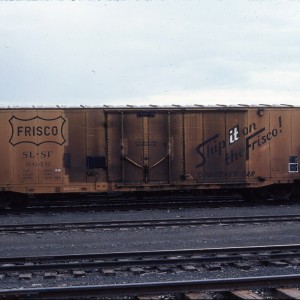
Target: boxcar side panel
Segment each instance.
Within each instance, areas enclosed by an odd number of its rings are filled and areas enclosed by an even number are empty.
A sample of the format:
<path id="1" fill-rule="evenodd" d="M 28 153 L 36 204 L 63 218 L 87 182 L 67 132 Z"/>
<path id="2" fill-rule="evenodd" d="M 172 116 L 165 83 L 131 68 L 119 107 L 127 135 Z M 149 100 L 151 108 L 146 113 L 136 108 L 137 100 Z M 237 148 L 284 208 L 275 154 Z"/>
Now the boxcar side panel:
<path id="1" fill-rule="evenodd" d="M 258 113 L 258 110 L 249 110 L 248 115 L 248 126 L 250 127 L 251 123 L 254 129 L 246 138 L 245 144 L 246 150 L 246 159 L 248 162 L 248 167 L 250 172 L 254 173 L 254 176 L 249 178 L 249 182 L 253 182 L 254 184 L 263 185 L 266 179 L 270 178 L 271 173 L 270 158 L 270 141 L 264 141 L 266 135 L 270 130 L 270 110 L 263 110 L 261 117 Z"/>
<path id="2" fill-rule="evenodd" d="M 34 155 L 36 155 L 37 172 L 38 180 L 38 184 L 42 185 L 45 184 L 50 184 L 59 185 L 63 183 L 65 173 L 62 160 L 64 147 L 62 146 L 66 141 L 66 131 L 64 127 L 66 126 L 66 121 L 61 111 L 46 111 L 38 111 L 37 113 L 36 124 L 37 128 L 44 128 L 44 131 L 42 135 L 37 137 L 37 145 L 35 149 Z M 54 136 L 57 139 L 53 139 Z"/>
<path id="3" fill-rule="evenodd" d="M 0 145 L 1 152 L 0 159 L 1 170 L 0 175 L 0 183 L 3 188 L 4 189 L 6 185 L 11 185 L 13 182 L 13 165 L 14 161 L 13 156 L 14 158 L 13 148 L 9 141 L 10 140 L 12 135 L 11 128 L 9 121 L 12 116 L 12 112 L 10 111 L 0 111 L 0 126 L 1 124 L 0 130 L 1 134 Z"/>
<path id="4" fill-rule="evenodd" d="M 3 163 L 3 167 L 11 169 L 7 173 L 8 183 L 12 183 L 11 190 L 31 193 L 35 193 L 45 191 L 45 187 L 48 187 L 54 184 L 58 185 L 63 182 L 64 172 L 62 163 L 63 147 L 62 145 L 66 142 L 64 129 L 66 120 L 60 110 L 17 110 L 11 111 L 2 112 L 3 116 L 2 122 L 5 133 L 4 138 L 0 141 L 5 144 L 4 149 L 7 149 L 9 156 L 6 163 Z M 13 175 L 13 180 L 10 179 Z"/>
<path id="5" fill-rule="evenodd" d="M 185 157 L 183 145 L 184 145 L 183 120 L 183 114 L 179 112 L 170 112 L 170 152 L 171 174 L 171 182 L 175 183 L 182 181 L 182 177 L 186 173 L 184 157 Z"/>
<path id="6" fill-rule="evenodd" d="M 300 179 L 299 172 L 299 168 L 298 166 L 300 158 L 300 109 L 293 109 L 291 112 L 290 125 L 286 127 L 286 130 L 290 133 L 291 139 L 291 149 L 287 168 L 289 172 L 289 176 L 290 176 L 294 179 Z"/>
<path id="7" fill-rule="evenodd" d="M 222 152 L 223 162 L 226 167 L 223 181 L 228 182 L 232 182 L 245 183 L 246 179 L 249 175 L 246 165 L 245 141 L 245 137 L 252 129 L 251 125 L 247 127 L 247 115 L 246 111 L 227 111 L 226 113 L 225 136 L 224 143 L 220 144 L 220 148 L 219 152 Z M 226 147 L 223 147 L 225 143 Z"/>
<path id="8" fill-rule="evenodd" d="M 272 180 L 279 181 L 290 177 L 290 173 L 288 171 L 288 166 L 289 158 L 292 153 L 291 147 L 292 141 L 292 132 L 289 130 L 291 125 L 292 119 L 292 115 L 290 110 L 277 109 L 279 110 L 272 110 L 270 113 L 270 128 L 268 132 L 264 134 L 266 138 L 270 144 L 270 156 L 266 159 L 270 160 L 271 166 L 271 174 Z"/>
<path id="9" fill-rule="evenodd" d="M 86 115 L 85 111 L 77 110 L 66 110 L 66 115 L 68 126 L 68 132 L 67 143 L 64 150 L 65 156 L 65 165 L 69 179 L 70 183 L 87 183 L 86 164 L 87 149 L 86 140 L 87 131 L 86 122 Z"/>
<path id="10" fill-rule="evenodd" d="M 203 113 L 203 142 L 197 146 L 198 153 L 202 153 L 203 173 L 203 181 L 207 183 L 212 183 L 223 182 L 225 178 L 223 174 L 226 174 L 226 167 L 224 163 L 224 150 L 226 147 L 226 130 L 225 128 L 226 120 L 224 112 L 214 111 L 208 111 Z"/>
<path id="11" fill-rule="evenodd" d="M 121 141 L 126 147 L 127 151 L 121 156 L 120 150 L 116 157 L 119 159 L 119 171 L 122 171 L 121 177 L 123 182 L 133 184 L 142 184 L 143 180 L 143 168 L 145 157 L 146 155 L 148 160 L 148 156 L 144 150 L 148 141 L 144 135 L 144 131 L 148 129 L 144 128 L 148 125 L 144 119 L 145 118 L 137 118 L 136 113 L 126 113 L 118 115 L 121 123 L 121 139 L 116 142 L 116 148 L 121 149 L 120 145 Z"/>
<path id="12" fill-rule="evenodd" d="M 38 183 L 38 169 L 39 169 L 37 156 L 38 154 L 38 143 L 42 142 L 42 136 L 38 138 L 37 134 L 31 134 L 31 129 L 36 128 L 38 124 L 37 111 L 16 111 L 10 120 L 12 136 L 10 143 L 12 148 L 13 156 L 13 166 L 12 164 L 14 175 L 14 184 L 17 185 L 21 184 L 26 185 L 32 185 Z"/>
<path id="13" fill-rule="evenodd" d="M 164 112 L 156 113 L 154 117 L 149 117 L 144 121 L 148 123 L 148 137 L 148 141 L 146 141 L 146 146 L 148 142 L 148 149 L 145 154 L 144 166 L 149 169 L 149 181 L 155 184 L 162 183 L 169 183 L 171 175 L 170 172 L 170 160 L 169 156 L 170 148 L 170 116 L 165 110 Z M 147 154 L 148 156 L 148 165 L 147 162 Z"/>
<path id="14" fill-rule="evenodd" d="M 87 182 L 92 183 L 107 181 L 106 174 L 106 165 L 107 161 L 106 156 L 106 147 L 105 124 L 105 120 L 103 110 L 96 109 L 94 110 L 90 110 L 86 112 L 86 130 L 87 134 L 86 138 L 87 152 L 86 162 Z"/>
<path id="15" fill-rule="evenodd" d="M 203 116 L 202 112 L 188 112 L 184 114 L 184 118 L 185 126 L 184 124 L 185 132 L 185 158 L 184 156 L 185 164 L 185 178 L 187 181 L 198 182 L 203 182 L 203 164 L 204 166 L 203 150 L 200 143 L 203 143 Z"/>
<path id="16" fill-rule="evenodd" d="M 124 138 L 121 137 L 122 132 L 121 123 L 122 117 L 121 119 L 120 113 L 112 113 L 106 112 L 106 122 L 107 150 L 108 182 L 122 182 L 122 174 L 121 155 L 127 155 L 128 151 L 128 147 L 127 143 Z"/>

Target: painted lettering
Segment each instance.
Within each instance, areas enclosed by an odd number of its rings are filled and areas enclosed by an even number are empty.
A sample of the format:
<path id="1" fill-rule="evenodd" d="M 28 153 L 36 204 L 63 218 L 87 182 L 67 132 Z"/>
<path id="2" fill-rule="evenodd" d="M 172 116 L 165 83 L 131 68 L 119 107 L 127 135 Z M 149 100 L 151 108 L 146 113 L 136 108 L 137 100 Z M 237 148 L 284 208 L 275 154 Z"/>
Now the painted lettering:
<path id="1" fill-rule="evenodd" d="M 264 127 L 246 138 L 246 160 L 249 160 L 250 156 L 250 151 L 254 151 L 254 150 L 270 141 L 270 140 L 278 135 L 278 130 L 275 128 L 263 135 L 260 135 L 265 131 L 265 127 Z"/>
<path id="2" fill-rule="evenodd" d="M 17 135 L 19 136 L 23 136 L 27 137 L 34 136 L 57 136 L 59 132 L 59 130 L 57 126 L 17 126 Z"/>
<path id="3" fill-rule="evenodd" d="M 204 154 L 203 147 L 208 144 L 212 141 L 219 137 L 219 134 L 217 134 L 215 135 L 210 138 L 206 140 L 202 143 L 197 146 L 196 150 L 199 154 L 201 156 L 202 160 L 200 164 L 196 165 L 196 168 L 200 167 L 204 165 L 206 161 L 206 158 Z"/>
<path id="4" fill-rule="evenodd" d="M 236 152 L 237 151 L 232 150 L 228 153 L 226 153 L 225 158 L 225 162 L 228 166 L 229 165 L 236 161 L 242 157 L 243 157 L 244 151 L 245 150 L 241 148 L 240 150 Z"/>
<path id="5" fill-rule="evenodd" d="M 234 127 L 229 130 L 229 144 L 232 144 L 236 142 L 237 140 L 238 142 L 239 136 L 239 125 L 238 125 Z"/>
<path id="6" fill-rule="evenodd" d="M 54 152 L 52 151 L 43 151 L 35 153 L 34 153 L 31 151 L 24 151 L 22 154 L 22 158 L 26 159 L 37 158 L 41 158 L 41 159 L 45 158 L 49 158 L 53 157 Z"/>
<path id="7" fill-rule="evenodd" d="M 254 151 L 260 147 L 268 143 L 273 139 L 277 137 L 282 131 L 282 127 L 283 121 L 281 116 L 278 117 L 278 127 L 274 127 L 267 132 L 265 127 L 257 130 L 257 126 L 255 122 L 242 128 L 239 124 L 229 129 L 228 131 L 227 140 L 219 140 L 220 135 L 216 134 L 205 140 L 200 144 L 196 148 L 197 153 L 200 155 L 201 159 L 200 163 L 196 165 L 196 168 L 202 167 L 208 160 L 215 156 L 224 157 L 224 162 L 226 165 L 230 165 L 236 161 L 245 157 L 246 161 L 250 159 L 250 152 Z M 234 144 L 240 140 L 245 135 L 245 144 L 239 148 L 237 147 L 230 147 Z"/>

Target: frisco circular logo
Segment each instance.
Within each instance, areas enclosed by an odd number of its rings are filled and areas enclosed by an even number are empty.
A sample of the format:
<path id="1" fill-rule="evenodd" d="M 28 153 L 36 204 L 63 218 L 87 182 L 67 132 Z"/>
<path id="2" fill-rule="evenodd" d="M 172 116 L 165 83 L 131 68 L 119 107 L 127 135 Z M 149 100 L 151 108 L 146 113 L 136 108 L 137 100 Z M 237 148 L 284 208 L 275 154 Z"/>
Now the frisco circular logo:
<path id="1" fill-rule="evenodd" d="M 66 122 L 66 119 L 61 116 L 52 119 L 44 118 L 37 116 L 28 119 L 20 118 L 13 116 L 8 120 L 11 126 L 11 136 L 9 141 L 11 145 L 15 146 L 22 143 L 30 143 L 34 144 L 38 146 L 44 143 L 55 143 L 59 145 L 63 145 L 66 141 L 66 140 L 63 134 L 63 129 Z"/>

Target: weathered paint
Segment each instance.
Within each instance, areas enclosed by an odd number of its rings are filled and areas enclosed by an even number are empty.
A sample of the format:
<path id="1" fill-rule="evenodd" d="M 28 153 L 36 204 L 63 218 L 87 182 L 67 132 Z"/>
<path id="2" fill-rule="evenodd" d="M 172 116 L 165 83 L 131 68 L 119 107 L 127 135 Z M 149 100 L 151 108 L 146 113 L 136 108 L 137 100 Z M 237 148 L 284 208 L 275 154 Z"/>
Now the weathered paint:
<path id="1" fill-rule="evenodd" d="M 0 175 L 0 189 L 25 193 L 104 192 L 110 191 L 171 190 L 188 188 L 203 189 L 229 187 L 235 188 L 248 187 L 257 187 L 279 183 L 291 183 L 299 179 L 298 162 L 300 147 L 300 108 L 278 107 L 255 107 L 243 108 L 239 107 L 215 108 L 123 108 L 118 108 L 0 109 L 0 147 L 1 151 L 0 162 L 2 171 Z"/>

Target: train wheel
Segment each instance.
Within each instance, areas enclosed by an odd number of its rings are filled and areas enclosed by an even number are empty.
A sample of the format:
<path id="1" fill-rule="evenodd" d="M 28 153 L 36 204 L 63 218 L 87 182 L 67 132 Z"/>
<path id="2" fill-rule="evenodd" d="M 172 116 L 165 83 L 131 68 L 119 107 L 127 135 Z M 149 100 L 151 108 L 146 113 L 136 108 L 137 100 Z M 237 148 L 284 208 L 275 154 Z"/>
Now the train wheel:
<path id="1" fill-rule="evenodd" d="M 27 208 L 29 201 L 27 195 L 21 195 L 17 194 L 19 195 L 13 195 L 12 197 L 12 201 L 10 205 L 11 208 L 17 210 L 23 210 Z"/>
<path id="2" fill-rule="evenodd" d="M 289 200 L 294 201 L 299 201 L 300 199 L 300 188 L 297 188 L 293 189 L 293 190 L 289 197 Z"/>
<path id="3" fill-rule="evenodd" d="M 290 200 L 293 193 L 294 192 L 290 187 L 286 186 L 282 185 L 284 186 L 273 186 L 268 188 L 267 193 L 268 197 L 274 200 L 282 200 L 287 201 L 285 200 Z"/>
<path id="4" fill-rule="evenodd" d="M 145 195 L 145 193 L 143 192 L 138 191 L 140 192 L 136 192 L 136 199 L 139 200 L 143 200 Z"/>
<path id="5" fill-rule="evenodd" d="M 8 199 L 1 199 L 0 202 L 0 210 L 2 210 L 8 207 L 10 207 L 11 201 Z"/>
<path id="6" fill-rule="evenodd" d="M 254 202 L 257 201 L 262 201 L 267 199 L 267 196 L 264 190 L 260 189 L 250 189 L 248 190 L 243 192 L 242 195 L 244 199 Z"/>
<path id="7" fill-rule="evenodd" d="M 9 207 L 12 202 L 12 198 L 10 196 L 11 193 L 9 192 L 1 192 L 0 195 L 0 208 L 1 210 L 6 208 Z"/>

